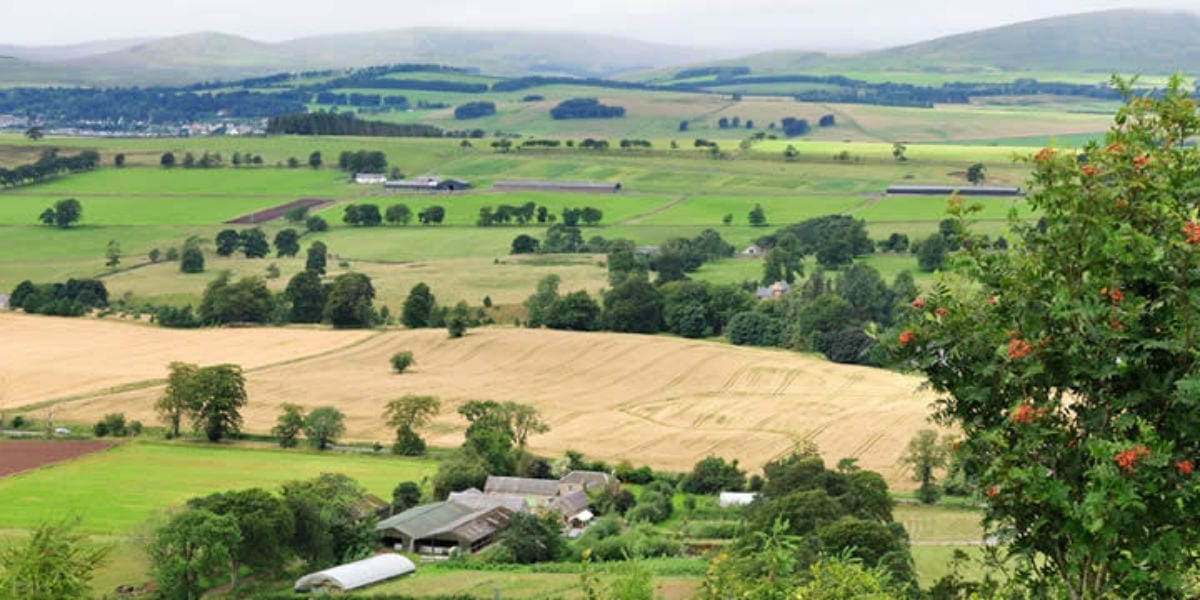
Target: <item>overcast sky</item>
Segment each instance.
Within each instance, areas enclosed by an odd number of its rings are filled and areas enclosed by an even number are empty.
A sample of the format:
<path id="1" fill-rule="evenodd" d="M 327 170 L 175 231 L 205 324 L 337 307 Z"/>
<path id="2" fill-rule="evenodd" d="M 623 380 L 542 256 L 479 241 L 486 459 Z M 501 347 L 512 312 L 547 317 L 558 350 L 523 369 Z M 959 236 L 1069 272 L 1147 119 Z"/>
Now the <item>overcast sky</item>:
<path id="1" fill-rule="evenodd" d="M 353 2 L 254 0 L 60 0 L 36 2 L 6 1 L 0 26 L 0 44 L 43 45 L 129 37 L 156 37 L 202 31 L 220 31 L 264 41 L 276 41 L 308 35 L 425 26 L 452 26 L 472 28 L 583 31 L 607 33 L 676 44 L 722 46 L 756 50 L 773 48 L 837 51 L 877 48 L 1046 16 L 1123 7 L 1199 8 L 1196 0 L 986 0 L 933 1 L 877 0 L 419 0 L 358 0 Z"/>

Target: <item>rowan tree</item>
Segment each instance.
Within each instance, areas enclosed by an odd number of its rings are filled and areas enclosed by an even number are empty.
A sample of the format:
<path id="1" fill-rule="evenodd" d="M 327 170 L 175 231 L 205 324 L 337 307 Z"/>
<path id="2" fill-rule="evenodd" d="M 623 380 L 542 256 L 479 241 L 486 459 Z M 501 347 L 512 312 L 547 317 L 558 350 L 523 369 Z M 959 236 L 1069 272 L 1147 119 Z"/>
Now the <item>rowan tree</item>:
<path id="1" fill-rule="evenodd" d="M 1022 568 L 1016 575 L 1037 595 L 1077 598 L 1122 597 L 1178 597 L 1184 594 L 1185 574 L 1195 566 L 1200 530 L 1194 519 L 1200 504 L 1200 484 L 1193 472 L 1200 448 L 1200 357 L 1195 350 L 1200 323 L 1200 225 L 1196 216 L 1200 187 L 1200 153 L 1189 143 L 1200 131 L 1200 116 L 1180 77 L 1174 77 L 1160 93 L 1136 98 L 1125 81 L 1113 80 L 1127 98 L 1103 144 L 1089 143 L 1081 154 L 1046 147 L 1030 159 L 1033 169 L 1027 202 L 1043 223 L 1013 222 L 1009 252 L 986 252 L 967 225 L 976 208 L 952 200 L 951 213 L 963 222 L 967 285 L 944 285 L 912 307 L 914 317 L 891 345 L 910 365 L 923 372 L 941 396 L 936 415 L 965 435 L 956 452 L 969 480 L 979 481 L 988 510 L 985 525 L 1009 547 Z"/>

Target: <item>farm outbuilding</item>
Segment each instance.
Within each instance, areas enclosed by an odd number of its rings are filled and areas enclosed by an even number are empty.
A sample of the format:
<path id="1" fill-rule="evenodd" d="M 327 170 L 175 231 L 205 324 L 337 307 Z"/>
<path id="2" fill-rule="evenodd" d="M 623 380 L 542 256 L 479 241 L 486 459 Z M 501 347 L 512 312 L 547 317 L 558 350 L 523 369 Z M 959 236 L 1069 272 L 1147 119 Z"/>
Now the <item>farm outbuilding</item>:
<path id="1" fill-rule="evenodd" d="M 518 180 L 516 181 L 497 181 L 493 183 L 493 189 L 502 190 L 543 191 L 581 192 L 594 193 L 616 193 L 622 191 L 622 184 L 618 182 L 585 182 Z"/>
<path id="2" fill-rule="evenodd" d="M 1022 194 L 1021 188 L 1013 186 L 969 186 L 963 187 L 939 185 L 913 185 L 897 184 L 888 186 L 885 192 L 889 195 L 936 195 L 947 196 L 953 194 L 964 196 L 1018 196 Z"/>
<path id="3" fill-rule="evenodd" d="M 373 557 L 309 574 L 298 579 L 294 585 L 294 592 L 303 593 L 315 590 L 334 591 L 349 591 L 415 572 L 416 568 L 412 561 L 400 554 L 382 554 Z"/>
<path id="4" fill-rule="evenodd" d="M 513 477 L 489 476 L 485 483 L 484 492 L 490 494 L 503 494 L 544 499 L 560 495 L 560 482 L 555 480 Z"/>
<path id="5" fill-rule="evenodd" d="M 515 513 L 522 512 L 529 512 L 532 508 L 523 497 L 514 495 L 493 493 L 487 494 L 475 488 L 470 488 L 460 492 L 453 492 L 449 495 L 448 500 L 477 509 L 489 509 L 499 506 L 509 509 Z"/>
<path id="6" fill-rule="evenodd" d="M 594 471 L 572 470 L 560 479 L 560 483 L 580 485 L 586 491 L 602 490 L 606 488 L 616 491 L 619 487 L 619 481 L 612 474 L 600 471 Z"/>
<path id="7" fill-rule="evenodd" d="M 498 533 L 507 527 L 515 512 L 501 506 L 478 508 L 452 501 L 443 501 L 413 508 L 379 522 L 375 529 L 386 543 L 391 543 L 398 550 L 434 555 L 448 555 L 455 551 L 467 553 L 475 552 L 492 543 Z"/>
<path id="8" fill-rule="evenodd" d="M 386 183 L 388 179 L 386 175 L 377 173 L 356 173 L 354 177 L 354 182 L 357 184 L 375 184 Z"/>
<path id="9" fill-rule="evenodd" d="M 459 191 L 469 189 L 471 185 L 467 181 L 450 178 L 444 178 L 433 176 L 422 176 L 411 179 L 404 179 L 387 181 L 384 185 L 385 189 L 399 191 Z"/>

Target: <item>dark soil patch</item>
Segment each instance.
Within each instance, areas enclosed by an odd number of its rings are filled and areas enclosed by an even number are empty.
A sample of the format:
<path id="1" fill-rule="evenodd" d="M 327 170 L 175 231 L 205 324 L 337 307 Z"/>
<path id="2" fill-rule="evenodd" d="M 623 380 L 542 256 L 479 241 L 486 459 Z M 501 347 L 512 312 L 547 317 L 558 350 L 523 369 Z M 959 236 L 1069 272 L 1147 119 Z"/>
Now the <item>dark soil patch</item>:
<path id="1" fill-rule="evenodd" d="M 289 211 L 298 207 L 304 207 L 310 209 L 333 202 L 331 200 L 312 198 L 304 198 L 236 218 L 225 222 L 228 224 L 255 224 L 265 222 L 282 217 Z"/>
<path id="2" fill-rule="evenodd" d="M 98 441 L 57 440 L 0 440 L 0 477 L 33 469 L 46 465 L 73 459 L 78 457 L 109 448 L 112 444 Z"/>

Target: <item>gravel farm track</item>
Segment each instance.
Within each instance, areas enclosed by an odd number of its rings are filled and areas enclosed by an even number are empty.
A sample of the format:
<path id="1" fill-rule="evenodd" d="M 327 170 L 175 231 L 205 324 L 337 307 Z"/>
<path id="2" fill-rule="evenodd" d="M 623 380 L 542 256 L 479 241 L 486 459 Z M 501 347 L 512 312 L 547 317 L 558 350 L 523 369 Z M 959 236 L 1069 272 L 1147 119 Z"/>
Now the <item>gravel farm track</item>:
<path id="1" fill-rule="evenodd" d="M 112 444 L 106 442 L 70 440 L 0 440 L 0 477 L 35 469 L 46 465 L 69 460 L 109 448 Z"/>

